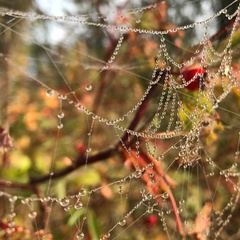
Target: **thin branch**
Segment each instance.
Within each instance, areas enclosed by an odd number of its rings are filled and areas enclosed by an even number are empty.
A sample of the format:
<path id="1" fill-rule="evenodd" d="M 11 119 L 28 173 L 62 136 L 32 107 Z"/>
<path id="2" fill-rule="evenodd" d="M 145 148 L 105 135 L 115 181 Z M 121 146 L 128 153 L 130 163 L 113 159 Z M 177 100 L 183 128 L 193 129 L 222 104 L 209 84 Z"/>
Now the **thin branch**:
<path id="1" fill-rule="evenodd" d="M 155 175 L 156 181 L 155 185 L 159 185 L 161 188 L 163 190 L 168 194 L 170 203 L 171 203 L 173 211 L 176 221 L 177 228 L 179 233 L 182 235 L 184 235 L 184 230 L 176 201 L 173 193 L 171 189 L 171 186 L 175 187 L 175 182 L 164 172 L 160 162 L 156 162 L 154 158 L 149 155 L 141 149 L 140 148 L 141 154 L 142 157 L 143 155 L 143 159 L 149 164 L 150 163 L 154 163 L 154 169 L 156 174 Z M 152 188 L 150 188 L 150 191 L 154 189 Z M 152 182 L 150 180 L 150 178 L 148 182 Z M 157 198 L 156 201 L 158 201 Z"/>
<path id="2" fill-rule="evenodd" d="M 6 180 L 2 179 L 0 179 L 0 185 L 1 187 L 12 188 L 22 189 L 27 190 L 34 191 L 35 187 L 36 186 L 32 186 L 29 184 L 23 184 L 19 183 Z"/>
<path id="3" fill-rule="evenodd" d="M 224 26 L 214 35 L 209 39 L 212 43 L 218 40 L 219 39 L 231 30 L 236 20 L 236 17 L 234 17 L 229 21 L 227 22 L 225 26 Z"/>
<path id="4" fill-rule="evenodd" d="M 142 117 L 146 111 L 148 105 L 154 91 L 158 85 L 157 82 L 154 86 L 153 84 L 152 87 L 147 95 L 140 106 L 137 111 L 128 128 L 130 130 L 135 130 L 139 122 L 142 118 Z M 128 137 L 128 133 L 127 132 L 123 135 L 122 140 L 122 142 L 124 142 L 126 141 Z M 162 78 L 166 75 L 164 74 L 163 73 Z"/>
<path id="5" fill-rule="evenodd" d="M 55 179 L 66 176 L 68 174 L 76 170 L 82 166 L 85 165 L 86 161 L 86 155 L 79 155 L 77 159 L 75 160 L 73 164 L 60 170 L 56 172 L 52 175 L 49 174 L 38 177 L 31 178 L 29 182 L 30 185 L 34 184 L 38 184 L 43 183 L 47 181 L 49 181 L 49 179 Z M 108 158 L 112 156 L 116 153 L 116 147 L 113 146 L 104 151 L 98 153 L 94 155 L 92 155 L 87 158 L 87 162 L 90 164 L 91 163 L 97 162 Z"/>
<path id="6" fill-rule="evenodd" d="M 48 227 L 48 225 L 45 226 L 46 223 L 47 223 L 49 211 L 48 210 L 48 206 L 46 202 L 42 201 L 40 201 L 39 206 L 40 206 L 40 210 L 42 214 L 40 218 L 39 217 L 39 221 L 41 221 L 41 228 Z M 37 197 L 39 198 L 43 198 L 43 195 L 40 189 L 37 185 L 34 185 L 34 189 L 33 190 Z"/>

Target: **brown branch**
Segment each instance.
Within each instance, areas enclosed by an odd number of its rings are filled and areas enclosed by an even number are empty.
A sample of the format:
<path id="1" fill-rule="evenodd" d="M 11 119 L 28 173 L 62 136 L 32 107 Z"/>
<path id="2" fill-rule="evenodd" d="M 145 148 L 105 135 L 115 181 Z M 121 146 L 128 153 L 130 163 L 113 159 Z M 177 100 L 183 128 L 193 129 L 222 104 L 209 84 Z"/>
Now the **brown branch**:
<path id="1" fill-rule="evenodd" d="M 49 181 L 49 179 L 56 179 L 67 175 L 76 170 L 82 166 L 85 165 L 87 159 L 87 163 L 91 164 L 95 162 L 102 161 L 100 160 L 106 159 L 112 156 L 116 153 L 116 146 L 113 146 L 104 151 L 97 153 L 97 154 L 86 157 L 86 155 L 79 155 L 77 159 L 75 160 L 73 164 L 60 170 L 56 172 L 52 175 L 49 174 L 41 176 L 42 177 L 32 177 L 29 182 L 30 185 L 34 184 L 38 184 L 43 183 L 47 181 Z"/>
<path id="2" fill-rule="evenodd" d="M 212 43 L 218 40 L 219 39 L 231 30 L 236 20 L 236 17 L 232 18 L 229 22 L 227 22 L 225 26 L 224 26 L 214 35 L 209 39 Z"/>
<path id="3" fill-rule="evenodd" d="M 27 190 L 34 191 L 35 187 L 30 185 L 31 184 L 23 184 L 19 183 L 6 180 L 2 179 L 0 179 L 0 185 L 1 187 L 12 188 L 22 189 Z"/>
<path id="4" fill-rule="evenodd" d="M 38 216 L 38 219 L 41 225 L 41 228 L 45 228 L 44 227 L 48 220 L 49 214 L 49 210 L 48 205 L 47 203 L 43 201 L 39 201 L 39 205 L 41 213 L 41 216 Z M 38 198 L 42 198 L 44 197 L 40 189 L 37 185 L 32 186 L 35 188 L 33 190 L 34 192 Z M 46 226 L 49 227 L 49 225 Z"/>
<path id="5" fill-rule="evenodd" d="M 159 185 L 159 187 L 167 193 L 169 197 L 169 200 L 172 206 L 173 211 L 176 221 L 177 228 L 179 233 L 182 235 L 184 235 L 184 230 L 180 216 L 175 198 L 171 189 L 171 187 L 175 188 L 176 186 L 174 185 L 176 185 L 173 179 L 170 178 L 163 169 L 161 165 L 161 162 L 156 162 L 156 160 L 141 149 L 140 148 L 141 154 L 141 155 L 146 162 L 147 164 L 154 163 L 154 165 L 153 169 L 155 172 L 155 186 Z M 148 186 L 150 191 L 152 191 L 154 196 L 154 188 L 149 186 Z M 146 182 L 151 182 L 150 179 Z M 149 177 L 149 173 L 148 176 L 146 177 Z M 155 200 L 158 201 L 158 199 Z"/>
<path id="6" fill-rule="evenodd" d="M 130 130 L 132 130 L 136 129 L 137 126 L 142 117 L 146 111 L 148 105 L 154 91 L 158 85 L 157 83 L 153 85 L 152 86 L 152 87 L 147 95 L 140 106 L 137 111 L 128 128 Z M 128 133 L 126 131 L 122 138 L 123 143 L 124 142 L 126 141 L 128 137 Z M 158 82 L 162 80 L 161 79 L 165 77 L 165 74 L 163 74 Z"/>

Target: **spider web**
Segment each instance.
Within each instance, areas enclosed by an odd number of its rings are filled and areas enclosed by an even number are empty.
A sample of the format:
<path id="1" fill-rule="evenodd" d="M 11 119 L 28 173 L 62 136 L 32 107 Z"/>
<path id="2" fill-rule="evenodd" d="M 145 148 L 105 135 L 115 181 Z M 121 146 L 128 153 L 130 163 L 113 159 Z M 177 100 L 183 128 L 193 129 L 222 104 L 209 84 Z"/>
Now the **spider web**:
<path id="1" fill-rule="evenodd" d="M 239 67 L 238 63 L 239 1 L 235 1 L 206 19 L 182 26 L 166 25 L 161 29 L 154 28 L 155 22 L 146 26 L 146 20 L 168 5 L 165 1 L 144 7 L 128 9 L 124 7 L 105 15 L 100 10 L 95 14 L 57 16 L 41 14 L 34 11 L 18 11 L 7 8 L 0 8 L 2 39 L 9 35 L 21 42 L 20 46 L 9 52 L 1 51 L 1 64 L 7 68 L 9 83 L 8 89 L 11 93 L 8 102 L 8 114 L 5 125 L 1 127 L 2 167 L 0 185 L 1 217 L 0 234 L 3 239 L 60 239 L 123 239 L 225 239 L 234 235 L 238 236 L 239 219 L 236 212 L 239 208 Z M 222 16 L 229 22 L 223 33 L 228 35 L 222 42 L 218 42 L 219 32 L 212 36 L 213 21 Z M 65 38 L 48 42 L 45 36 L 49 24 L 55 24 L 63 29 Z M 202 28 L 200 39 L 194 46 L 183 45 L 189 41 L 190 32 Z M 187 80 L 184 73 L 190 69 L 199 69 Z M 192 91 L 190 86 L 199 80 L 199 89 Z M 234 5 L 238 6 L 230 13 L 229 8 Z"/>

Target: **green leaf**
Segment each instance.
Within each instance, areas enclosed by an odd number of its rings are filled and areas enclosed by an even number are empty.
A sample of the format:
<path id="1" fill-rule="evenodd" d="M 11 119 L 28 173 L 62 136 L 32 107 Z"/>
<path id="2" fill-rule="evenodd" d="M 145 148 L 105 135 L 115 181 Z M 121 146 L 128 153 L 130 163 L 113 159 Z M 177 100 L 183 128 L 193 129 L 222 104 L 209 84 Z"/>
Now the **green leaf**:
<path id="1" fill-rule="evenodd" d="M 89 169 L 85 171 L 81 174 L 77 173 L 78 174 L 74 176 L 75 180 L 80 184 L 84 186 L 91 186 L 96 185 L 101 183 L 101 179 L 99 174 L 97 170 L 93 168 Z"/>
<path id="2" fill-rule="evenodd" d="M 29 157 L 25 155 L 20 154 L 16 152 L 12 156 L 13 161 L 14 161 L 12 165 L 12 167 L 13 167 L 19 170 L 20 171 L 25 172 L 29 169 L 31 165 L 31 161 Z"/>
<path id="3" fill-rule="evenodd" d="M 240 40 L 240 30 L 236 31 L 233 35 L 231 46 L 232 49 L 236 47 L 237 46 L 239 46 Z"/>
<path id="4" fill-rule="evenodd" d="M 56 193 L 59 198 L 64 198 L 62 197 L 66 196 L 66 181 L 59 181 L 56 185 L 55 187 Z"/>
<path id="5" fill-rule="evenodd" d="M 70 216 L 67 222 L 68 225 L 70 226 L 74 226 L 76 222 L 80 217 L 84 215 L 86 210 L 84 209 L 86 208 L 83 208 L 77 211 L 74 211 Z"/>
<path id="6" fill-rule="evenodd" d="M 96 216 L 93 211 L 89 210 L 91 211 L 88 211 L 88 216 L 87 221 L 88 227 L 91 237 L 92 240 L 96 240 L 100 239 L 101 231 L 101 229 L 98 221 L 96 217 Z"/>

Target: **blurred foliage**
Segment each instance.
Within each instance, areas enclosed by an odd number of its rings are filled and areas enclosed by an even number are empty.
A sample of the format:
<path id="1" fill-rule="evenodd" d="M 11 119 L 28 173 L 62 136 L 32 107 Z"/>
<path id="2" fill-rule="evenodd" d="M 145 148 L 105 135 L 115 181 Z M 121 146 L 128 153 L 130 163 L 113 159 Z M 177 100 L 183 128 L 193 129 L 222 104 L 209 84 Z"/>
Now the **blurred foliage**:
<path id="1" fill-rule="evenodd" d="M 7 153 L 7 159 L 3 151 L 0 172 L 0 178 L 25 184 L 33 177 L 37 177 L 69 167 L 89 146 L 88 134 L 91 128 L 92 119 L 63 100 L 62 107 L 65 116 L 62 120 L 64 128 L 58 131 L 58 114 L 60 109 L 58 96 L 50 97 L 46 96 L 46 89 L 36 83 L 30 76 L 35 76 L 46 85 L 62 94 L 69 94 L 75 89 L 78 100 L 85 106 L 99 115 L 112 120 L 120 117 L 136 105 L 151 80 L 159 43 L 158 37 L 133 32 L 124 34 L 124 39 L 112 68 L 106 71 L 99 72 L 111 55 L 117 42 L 119 35 L 108 29 L 83 26 L 83 31 L 76 31 L 77 25 L 71 27 L 65 22 L 61 23 L 67 38 L 56 42 L 45 40 L 50 28 L 48 20 L 42 24 L 38 21 L 22 24 L 13 19 L 16 24 L 13 29 L 20 33 L 11 32 L 12 37 L 0 45 L 1 53 L 6 53 L 9 59 L 14 59 L 15 66 L 10 64 L 3 70 L 11 83 L 6 92 L 9 97 L 7 119 L 2 119 L 2 124 L 7 122 L 16 150 Z M 146 188 L 145 182 L 134 179 L 129 182 L 108 185 L 131 174 L 131 167 L 127 167 L 121 154 L 117 154 L 114 157 L 79 169 L 68 175 L 51 182 L 50 195 L 60 198 L 78 193 L 80 186 L 88 190 L 101 188 L 91 196 L 91 200 L 86 196 L 81 199 L 85 208 L 74 210 L 70 214 L 58 206 L 52 206 L 51 211 L 54 215 L 44 230 L 44 223 L 46 216 L 44 203 L 32 203 L 38 213 L 35 224 L 28 217 L 29 208 L 23 209 L 22 204 L 16 204 L 16 230 L 10 240 L 31 239 L 35 236 L 45 235 L 45 239 L 76 239 L 76 224 L 86 213 L 86 223 L 83 228 L 87 234 L 86 239 L 99 239 L 102 233 L 107 231 L 142 199 L 141 190 Z M 193 122 L 189 123 L 189 116 L 196 110 L 199 114 L 196 123 L 205 117 L 212 122 L 207 125 L 201 137 L 203 147 L 212 159 L 223 169 L 230 167 L 233 161 L 235 152 L 238 147 L 239 114 L 240 94 L 238 85 L 219 106 L 217 112 L 212 112 L 212 102 L 199 92 L 191 92 L 186 89 L 180 89 L 178 96 L 184 103 L 179 112 L 179 118 L 183 123 L 185 131 L 191 131 Z M 166 154 L 162 166 L 177 184 L 178 191 L 174 192 L 176 199 L 181 199 L 185 193 L 188 197 L 183 217 L 193 224 L 196 214 L 201 211 L 207 198 L 213 201 L 217 210 L 226 205 L 233 191 L 232 186 L 222 177 L 211 175 L 211 181 L 207 182 L 204 168 L 208 172 L 212 165 L 201 162 L 201 170 L 194 168 L 190 172 L 178 170 L 182 160 L 177 163 L 172 161 L 178 154 L 174 151 Z M 152 11 L 144 11 L 133 16 L 125 16 L 124 21 L 134 27 L 157 30 L 173 29 L 178 25 L 191 23 L 198 16 L 204 16 L 203 6 L 200 1 L 179 1 L 162 3 Z M 163 224 L 159 218 L 149 225 L 149 218 L 157 213 L 146 214 L 142 217 L 146 209 L 142 208 L 135 212 L 128 218 L 131 231 L 125 231 L 119 225 L 114 231 L 115 235 L 121 234 L 121 239 L 139 240 L 144 239 L 155 240 L 173 236 L 177 239 L 181 239 L 176 232 L 176 225 L 172 214 L 165 216 L 168 228 L 167 232 L 163 230 Z M 103 21 L 99 14 L 106 16 L 111 8 L 120 11 L 108 18 L 109 23 L 122 23 L 123 18 L 119 19 L 122 10 L 120 5 L 106 1 L 75 1 L 79 14 L 88 13 L 89 20 L 99 22 Z M 199 38 L 194 30 L 171 33 L 167 36 L 167 49 L 177 61 L 181 62 L 184 55 L 193 46 L 192 41 Z M 95 121 L 93 131 L 90 141 L 92 155 L 114 144 L 112 136 L 116 136 L 116 142 L 119 140 L 115 129 Z M 1 187 L 1 191 L 8 191 L 13 194 L 28 197 L 49 193 L 49 181 L 35 189 L 19 190 Z M 232 49 L 233 53 L 232 71 L 239 72 L 239 29 L 233 37 Z M 141 123 L 143 127 L 155 112 L 157 105 L 157 95 L 164 87 L 160 84 Z M 175 140 L 157 140 L 149 146 L 157 145 L 160 153 L 165 151 L 175 144 Z M 0 198 L 0 224 L 8 217 L 9 202 L 4 198 Z M 19 1 L 19 7 L 6 1 L 1 1 L 0 5 L 21 10 L 29 9 L 32 1 Z M 221 1 L 216 4 L 204 1 L 212 9 L 221 8 L 230 1 Z M 229 237 L 238 231 L 230 226 L 223 232 Z M 136 1 L 129 8 L 147 5 L 150 1 Z M 220 96 L 223 90 L 216 78 L 216 96 Z M 8 239 L 5 234 L 6 227 L 0 225 L 0 238 Z M 233 225 L 240 226 L 240 218 L 235 214 L 232 219 Z M 215 31 L 222 26 L 224 20 L 219 18 L 216 23 Z M 218 45 L 219 51 L 225 46 L 227 35 Z M 122 125 L 126 128 L 133 117 L 132 113 Z M 198 175 L 198 182 L 189 182 L 193 175 Z M 0 19 L 4 26 L 8 26 L 9 19 Z M 191 6 L 191 15 L 186 15 L 186 6 Z M 164 212 L 172 206 L 168 203 L 163 206 Z M 19 37 L 21 41 L 14 47 L 15 37 Z M 219 65 L 212 67 L 211 71 L 218 72 Z M 90 83 L 93 88 L 90 92 L 85 89 Z M 202 108 L 207 109 L 207 116 L 203 116 Z M 119 186 L 123 190 L 123 194 L 119 193 Z M 216 195 L 211 199 L 213 191 Z M 216 189 L 216 184 L 222 186 Z M 128 195 L 123 201 L 124 194 Z M 160 59 L 160 66 L 164 60 Z M 166 121 L 162 125 L 168 125 Z M 237 181 L 234 177 L 231 181 Z"/>

